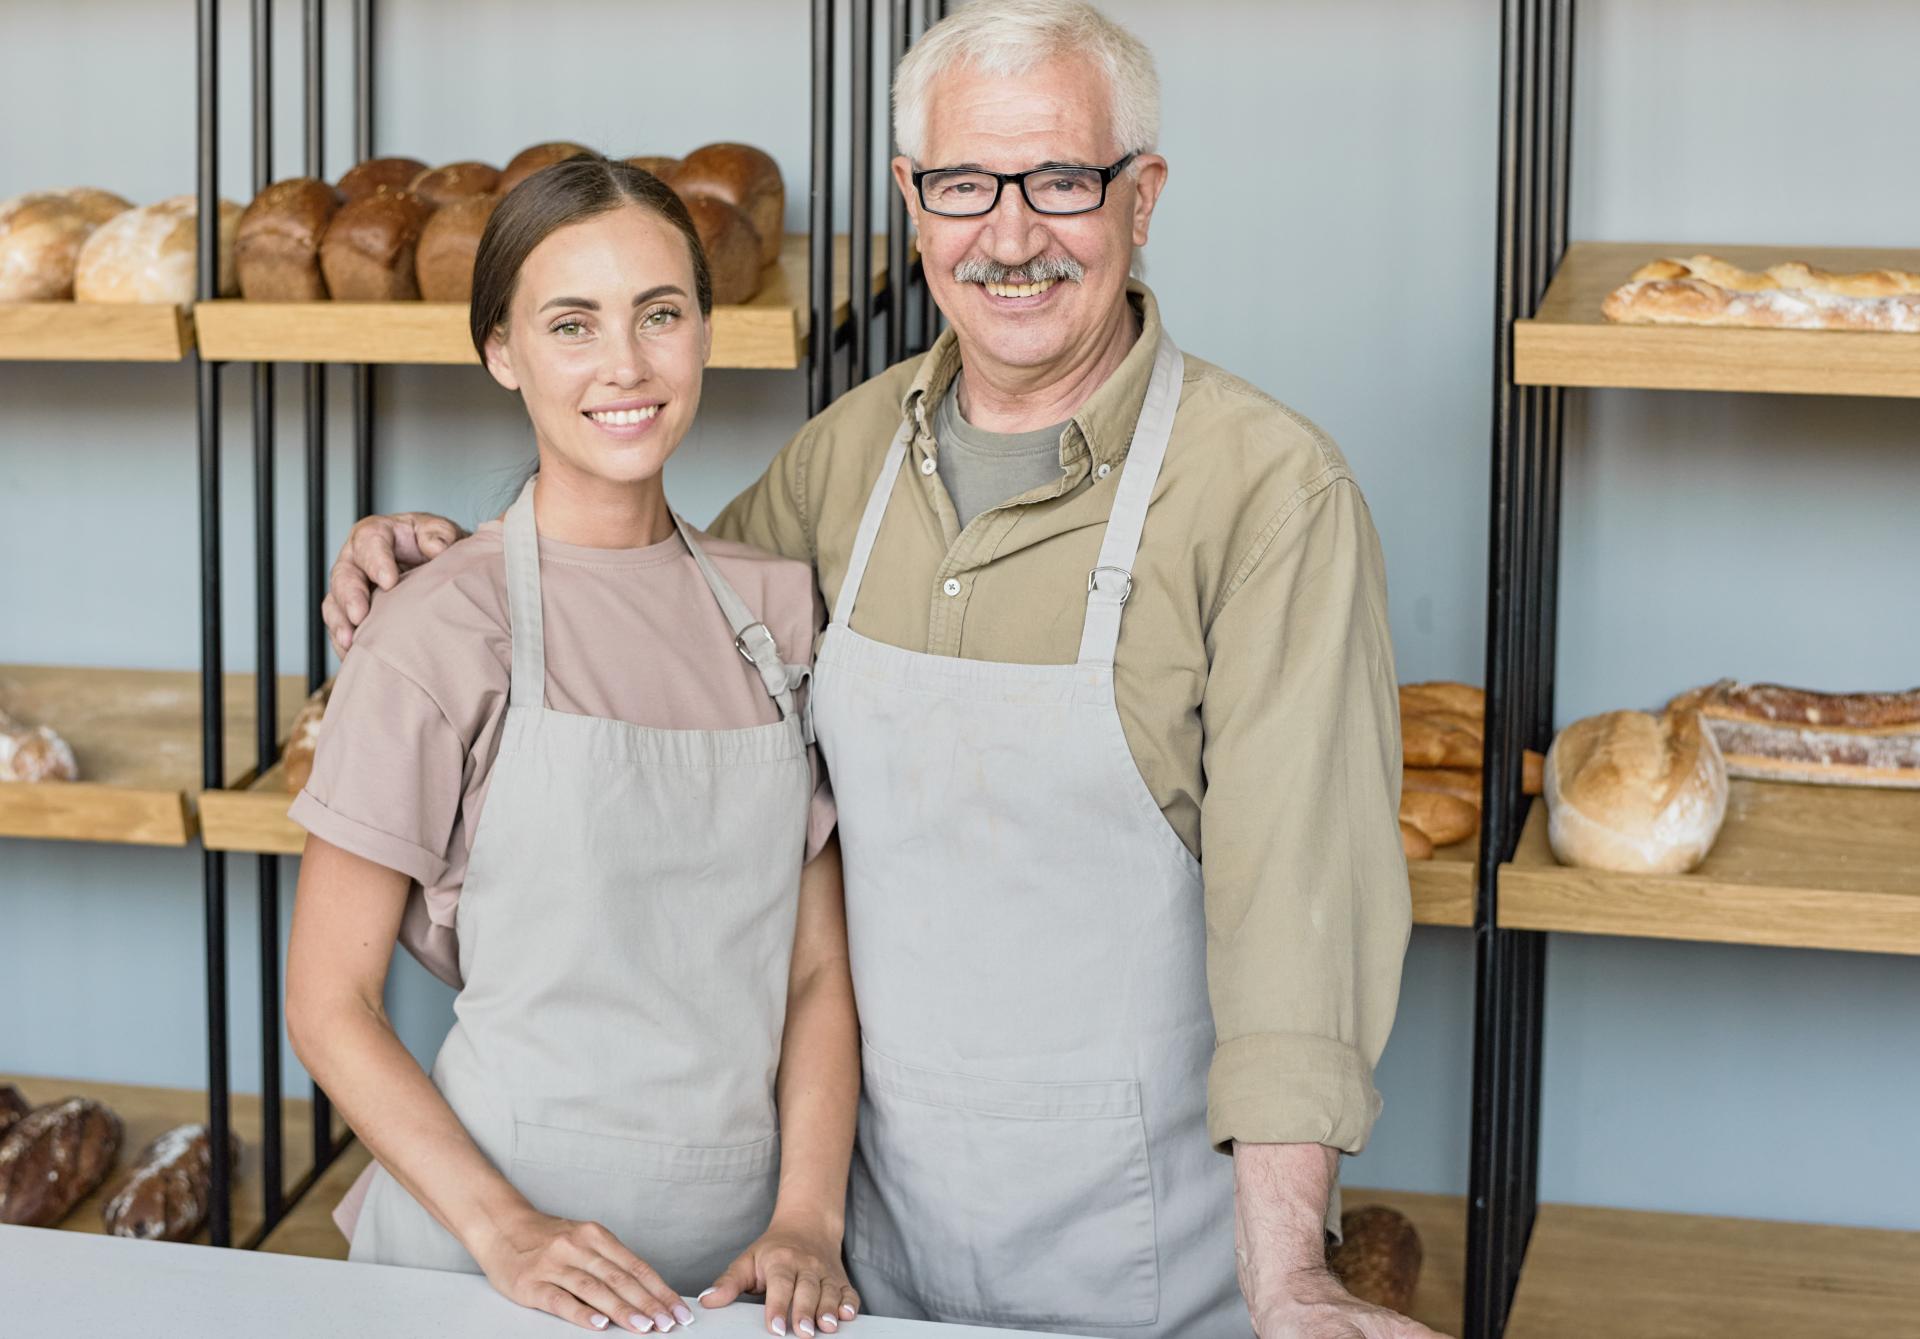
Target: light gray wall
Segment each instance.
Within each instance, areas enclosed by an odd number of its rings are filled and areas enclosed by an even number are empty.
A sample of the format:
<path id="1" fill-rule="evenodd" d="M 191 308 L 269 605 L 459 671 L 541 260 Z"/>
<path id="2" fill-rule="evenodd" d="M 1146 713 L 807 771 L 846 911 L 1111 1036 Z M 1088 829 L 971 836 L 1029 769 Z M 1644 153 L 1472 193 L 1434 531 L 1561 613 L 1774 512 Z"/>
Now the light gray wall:
<path id="1" fill-rule="evenodd" d="M 1110 0 L 1159 54 L 1172 181 L 1154 230 L 1147 271 L 1184 346 L 1241 373 L 1320 421 L 1343 444 L 1365 487 L 1387 551 L 1402 677 L 1482 677 L 1497 31 L 1493 0 L 1224 0 L 1179 6 Z M 1562 593 L 1561 718 L 1638 704 L 1726 673 L 1835 689 L 1920 681 L 1911 518 L 1920 487 L 1918 403 L 1611 392 L 1571 397 Z M 1920 973 L 1901 959 L 1561 937 L 1551 947 L 1542 1193 L 1565 1200 L 1920 1228 L 1920 1168 L 1909 1115 L 1920 1103 Z M 1920 209 L 1920 177 L 1889 169 L 1884 136 L 1919 110 L 1907 66 L 1920 11 L 1894 0 L 1804 5 L 1752 0 L 1732 28 L 1721 5 L 1606 0 L 1584 6 L 1578 51 L 1574 235 L 1600 238 L 1900 244 Z M 547 14 L 487 1 L 382 7 L 379 145 L 428 159 L 503 158 L 535 138 L 574 137 L 617 152 L 676 151 L 721 136 L 763 143 L 783 161 L 800 223 L 806 175 L 805 7 L 776 0 L 574 5 Z M 188 369 L 0 365 L 0 661 L 191 667 L 198 656 L 193 399 Z M 0 974 L 17 1004 L 0 1030 L 0 1068 L 185 1085 L 202 1081 L 198 853 L 11 842 L 0 847 Z M 33 127 L 0 145 L 0 193 L 86 180 L 144 199 L 192 188 L 192 7 L 97 0 L 79 7 L 10 7 L 0 51 L 0 124 Z M 1400 1022 L 1378 1075 L 1388 1109 L 1349 1181 L 1421 1189 L 1464 1188 L 1472 957 L 1464 934 L 1424 929 L 1414 935 Z M 397 369 L 381 375 L 379 499 L 472 520 L 492 511 L 529 448 L 517 405 L 472 369 Z M 705 518 L 749 480 L 802 417 L 799 375 L 714 372 L 698 428 L 668 473 L 677 506 Z M 245 374 L 227 373 L 228 660 L 247 668 L 252 638 Z M 283 664 L 301 664 L 297 406 L 282 385 Z M 252 859 L 232 861 L 236 1080 L 253 1085 Z M 226 193 L 247 198 L 243 6 L 227 3 Z M 407 962 L 396 971 L 392 1003 L 410 1045 L 429 1054 L 448 1016 L 446 992 Z M 282 64 L 282 176 L 297 163 L 296 66 L 290 39 Z M 344 438 L 335 440 L 334 517 L 347 509 Z M 347 118 L 334 117 L 330 170 L 346 165 Z M 334 32 L 334 75 L 344 75 L 344 21 Z M 344 378 L 335 377 L 335 427 L 345 426 Z M 282 31 L 291 39 L 298 7 L 280 2 Z"/>

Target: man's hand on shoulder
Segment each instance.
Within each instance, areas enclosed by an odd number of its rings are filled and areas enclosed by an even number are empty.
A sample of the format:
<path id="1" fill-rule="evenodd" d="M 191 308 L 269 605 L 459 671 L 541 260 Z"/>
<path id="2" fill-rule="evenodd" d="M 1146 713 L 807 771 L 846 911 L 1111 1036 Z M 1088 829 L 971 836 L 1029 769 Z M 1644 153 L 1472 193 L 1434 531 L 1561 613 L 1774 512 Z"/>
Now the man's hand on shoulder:
<path id="1" fill-rule="evenodd" d="M 374 590 L 391 590 L 404 571 L 425 564 L 466 534 L 449 519 L 424 512 L 368 516 L 354 525 L 331 570 L 328 593 L 322 604 L 322 615 L 337 654 L 346 655 L 356 629 L 370 615 Z"/>

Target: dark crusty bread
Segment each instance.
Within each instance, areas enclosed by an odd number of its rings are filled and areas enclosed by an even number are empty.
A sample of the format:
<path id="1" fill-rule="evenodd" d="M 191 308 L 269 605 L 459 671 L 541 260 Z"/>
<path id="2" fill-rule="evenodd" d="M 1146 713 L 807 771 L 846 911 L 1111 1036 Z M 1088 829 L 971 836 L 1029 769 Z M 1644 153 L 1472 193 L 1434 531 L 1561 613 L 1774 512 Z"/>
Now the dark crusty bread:
<path id="1" fill-rule="evenodd" d="M 474 259 L 483 231 L 502 198 L 496 194 L 460 199 L 439 209 L 426 224 L 418 243 L 416 265 L 421 298 L 431 302 L 465 302 L 470 301 Z"/>
<path id="2" fill-rule="evenodd" d="M 407 188 L 437 209 L 460 199 L 495 193 L 501 174 L 499 170 L 485 163 L 474 161 L 463 161 L 423 171 L 410 182 Z"/>
<path id="3" fill-rule="evenodd" d="M 121 1120 L 103 1104 L 81 1096 L 34 1109 L 15 1123 L 0 1142 L 0 1223 L 30 1226 L 55 1226 L 107 1177 L 124 1137 Z"/>
<path id="4" fill-rule="evenodd" d="M 155 1138 L 141 1154 L 133 1170 L 102 1208 L 103 1224 L 110 1235 L 147 1240 L 186 1241 L 196 1235 L 208 1215 L 212 1191 L 212 1148 L 210 1128 L 202 1124 L 189 1124 L 172 1129 Z M 229 1168 L 237 1166 L 240 1147 L 229 1134 Z"/>
<path id="5" fill-rule="evenodd" d="M 1404 1315 L 1413 1303 L 1423 1258 L 1423 1249 L 1416 1228 L 1403 1214 L 1384 1206 L 1374 1205 L 1349 1210 L 1341 1215 L 1342 1241 L 1329 1252 L 1329 1267 L 1352 1295 L 1361 1300 Z"/>
<path id="6" fill-rule="evenodd" d="M 4 1138 L 5 1134 L 20 1119 L 30 1112 L 31 1104 L 16 1086 L 9 1084 L 0 1084 L 0 1138 Z"/>
<path id="7" fill-rule="evenodd" d="M 714 195 L 741 209 L 760 236 L 762 266 L 776 262 L 783 240 L 785 192 L 778 166 L 766 152 L 748 145 L 733 143 L 708 144 L 688 154 L 676 169 L 671 184 L 683 198 L 695 195 Z"/>
<path id="8" fill-rule="evenodd" d="M 580 153 L 592 151 L 584 146 L 570 142 L 548 142 L 531 146 L 516 154 L 503 171 L 496 188 L 498 193 L 504 195 L 534 173 Z"/>
<path id="9" fill-rule="evenodd" d="M 418 176 L 427 169 L 427 165 L 414 159 L 402 157 L 383 157 L 365 160 L 348 170 L 338 182 L 338 189 L 344 201 L 351 202 L 376 193 L 403 190 Z"/>
<path id="10" fill-rule="evenodd" d="M 418 197 L 404 190 L 382 192 L 345 203 L 335 215 L 321 244 L 321 266 L 332 298 L 343 301 L 395 301 L 416 299 L 421 295 L 416 280 L 415 249 L 432 209 Z"/>
<path id="11" fill-rule="evenodd" d="M 634 155 L 623 160 L 626 164 L 647 172 L 667 184 L 671 185 L 673 176 L 680 166 L 681 160 L 677 158 L 658 155 Z"/>
<path id="12" fill-rule="evenodd" d="M 248 207 L 240 219 L 235 249 L 241 296 L 254 301 L 296 302 L 325 300 L 329 295 L 319 264 L 320 244 L 341 201 L 335 188 L 315 178 L 294 178 L 269 185 Z"/>
<path id="13" fill-rule="evenodd" d="M 760 239 L 754 227 L 740 210 L 718 197 L 694 195 L 683 198 L 707 258 L 712 281 L 712 299 L 718 305 L 742 303 L 753 297 L 760 289 L 763 270 Z"/>

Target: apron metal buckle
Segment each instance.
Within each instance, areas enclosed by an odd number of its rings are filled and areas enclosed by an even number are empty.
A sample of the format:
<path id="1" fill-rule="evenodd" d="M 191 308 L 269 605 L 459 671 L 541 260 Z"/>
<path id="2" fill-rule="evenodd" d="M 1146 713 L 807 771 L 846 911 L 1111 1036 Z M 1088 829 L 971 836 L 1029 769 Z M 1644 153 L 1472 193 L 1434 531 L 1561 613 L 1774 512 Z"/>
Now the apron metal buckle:
<path id="1" fill-rule="evenodd" d="M 1091 595 L 1099 591 L 1099 577 L 1102 572 L 1117 573 L 1124 582 L 1120 589 L 1118 602 L 1124 605 L 1130 597 L 1133 585 L 1131 573 L 1126 569 L 1110 566 L 1093 568 L 1089 575 L 1087 591 Z"/>
<path id="2" fill-rule="evenodd" d="M 763 623 L 757 622 L 744 627 L 736 636 L 733 644 L 745 660 L 757 668 L 766 654 L 777 653 L 775 641 L 769 629 Z M 749 637 L 757 633 L 761 643 L 757 646 L 749 647 Z"/>

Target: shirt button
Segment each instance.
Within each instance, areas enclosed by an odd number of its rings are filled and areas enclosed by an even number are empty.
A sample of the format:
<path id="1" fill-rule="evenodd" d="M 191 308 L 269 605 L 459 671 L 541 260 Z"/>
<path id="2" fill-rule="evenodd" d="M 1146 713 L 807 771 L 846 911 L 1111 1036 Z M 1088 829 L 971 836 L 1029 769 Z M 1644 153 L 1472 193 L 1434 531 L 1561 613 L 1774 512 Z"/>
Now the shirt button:
<path id="1" fill-rule="evenodd" d="M 956 578 L 948 578 L 943 584 L 942 588 L 945 594 L 950 597 L 957 596 L 961 590 L 961 584 Z"/>
<path id="2" fill-rule="evenodd" d="M 1096 478 L 1103 479 L 1109 476 L 1112 468 L 1110 464 L 1102 462 L 1095 471 Z"/>
<path id="3" fill-rule="evenodd" d="M 922 460 L 920 466 L 920 472 L 926 476 L 931 476 L 937 471 L 937 464 L 935 459 L 931 457 L 927 457 Z"/>

